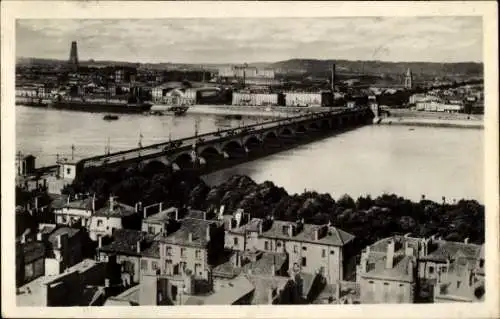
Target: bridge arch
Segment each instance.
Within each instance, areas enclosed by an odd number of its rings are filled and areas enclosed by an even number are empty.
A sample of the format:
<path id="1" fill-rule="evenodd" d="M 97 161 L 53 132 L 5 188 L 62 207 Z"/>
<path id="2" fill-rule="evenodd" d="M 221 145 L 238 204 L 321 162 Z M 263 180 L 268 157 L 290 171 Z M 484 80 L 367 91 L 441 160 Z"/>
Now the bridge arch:
<path id="1" fill-rule="evenodd" d="M 243 146 L 249 148 L 251 148 L 261 144 L 262 142 L 262 141 L 258 136 L 254 135 L 251 135 L 243 139 Z"/>
<path id="2" fill-rule="evenodd" d="M 217 161 L 220 159 L 222 159 L 222 155 L 220 151 L 217 147 L 213 146 L 207 146 L 200 149 L 198 151 L 198 156 L 200 159 L 202 163 L 203 161 L 205 165 L 211 162 Z"/>
<path id="3" fill-rule="evenodd" d="M 221 147 L 222 155 L 227 158 L 236 157 L 234 156 L 238 157 L 241 155 L 246 153 L 245 147 L 237 140 L 231 140 L 221 145 Z"/>
<path id="4" fill-rule="evenodd" d="M 320 129 L 320 123 L 319 125 L 318 121 L 313 121 L 309 123 L 308 126 L 309 129 L 318 130 Z"/>
<path id="5" fill-rule="evenodd" d="M 295 135 L 295 130 L 293 128 L 289 127 L 285 127 L 283 128 L 279 131 L 279 135 L 287 136 L 291 136 Z"/>
<path id="6" fill-rule="evenodd" d="M 270 130 L 272 131 L 265 132 L 263 135 L 263 139 L 262 137 L 263 141 L 265 141 L 271 139 L 277 139 L 278 135 L 274 130 Z"/>
<path id="7" fill-rule="evenodd" d="M 182 152 L 173 157 L 172 163 L 176 164 L 180 169 L 189 168 L 191 168 L 193 164 L 191 154 L 190 152 Z"/>
<path id="8" fill-rule="evenodd" d="M 302 123 L 301 123 L 297 125 L 295 132 L 298 133 L 306 133 L 307 131 L 307 126 Z"/>
<path id="9" fill-rule="evenodd" d="M 328 119 L 322 119 L 320 125 L 321 129 L 326 130 L 332 129 L 331 128 L 331 121 Z"/>

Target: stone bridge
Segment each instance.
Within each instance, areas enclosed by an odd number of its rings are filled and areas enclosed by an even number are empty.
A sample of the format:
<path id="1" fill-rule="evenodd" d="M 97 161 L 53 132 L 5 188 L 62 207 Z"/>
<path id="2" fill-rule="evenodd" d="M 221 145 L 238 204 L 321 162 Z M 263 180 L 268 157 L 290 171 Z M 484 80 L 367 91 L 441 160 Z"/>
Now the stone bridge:
<path id="1" fill-rule="evenodd" d="M 374 114 L 368 107 L 321 112 L 280 119 L 252 125 L 213 132 L 133 149 L 84 159 L 79 162 L 77 166 L 78 171 L 91 167 L 108 166 L 129 163 L 137 163 L 146 164 L 155 161 L 160 162 L 175 169 L 193 168 L 193 164 L 207 165 L 213 162 L 219 162 L 225 159 L 246 157 L 250 154 L 258 152 L 264 148 L 276 151 L 290 143 L 299 140 L 310 140 L 355 126 L 371 123 Z"/>

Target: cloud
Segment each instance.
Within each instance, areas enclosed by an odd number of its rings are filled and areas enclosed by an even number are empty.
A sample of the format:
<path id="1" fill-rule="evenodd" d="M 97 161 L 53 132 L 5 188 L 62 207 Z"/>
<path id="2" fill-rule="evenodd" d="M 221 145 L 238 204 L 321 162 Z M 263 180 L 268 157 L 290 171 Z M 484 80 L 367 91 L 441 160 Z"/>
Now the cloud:
<path id="1" fill-rule="evenodd" d="M 274 61 L 297 57 L 364 60 L 375 59 L 402 61 L 482 61 L 482 21 L 480 17 L 448 17 L 344 18 L 264 18 L 260 19 L 250 18 L 190 19 L 96 20 L 89 19 L 83 20 L 55 19 L 45 20 L 18 20 L 16 29 L 17 55 L 51 58 L 66 58 L 69 54 L 70 41 L 78 41 L 80 59 L 113 60 L 151 62 L 179 62 L 204 63 Z"/>

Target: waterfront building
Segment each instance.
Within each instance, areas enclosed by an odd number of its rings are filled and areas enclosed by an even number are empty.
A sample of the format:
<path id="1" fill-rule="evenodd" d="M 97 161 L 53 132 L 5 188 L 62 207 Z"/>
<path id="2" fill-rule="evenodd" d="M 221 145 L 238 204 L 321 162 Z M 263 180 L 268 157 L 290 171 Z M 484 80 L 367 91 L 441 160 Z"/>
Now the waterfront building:
<path id="1" fill-rule="evenodd" d="M 274 220 L 270 217 L 263 219 L 256 218 L 249 220 L 249 216 L 237 211 L 233 219 L 225 218 L 225 224 L 227 232 L 225 243 L 226 248 L 239 251 L 257 250 L 261 251 L 286 253 L 288 257 L 288 269 L 300 269 L 301 272 L 311 274 L 321 273 L 330 283 L 349 277 L 354 268 L 352 242 L 353 244 L 354 236 L 329 224 L 323 225 L 306 224 L 302 221 L 290 222 Z"/>
<path id="2" fill-rule="evenodd" d="M 232 105 L 239 105 L 262 106 L 274 106 L 278 104 L 278 94 L 267 93 L 254 93 L 234 92 L 232 96 Z"/>
<path id="3" fill-rule="evenodd" d="M 296 92 L 285 92 L 285 101 L 286 106 L 301 106 L 306 107 L 304 106 L 317 107 L 322 106 L 322 93 Z"/>

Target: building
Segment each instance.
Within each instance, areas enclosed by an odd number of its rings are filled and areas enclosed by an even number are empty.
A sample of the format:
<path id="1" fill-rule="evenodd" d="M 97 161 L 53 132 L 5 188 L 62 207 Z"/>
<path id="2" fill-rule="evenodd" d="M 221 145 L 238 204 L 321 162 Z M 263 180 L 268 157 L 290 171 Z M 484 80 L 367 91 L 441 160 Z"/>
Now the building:
<path id="1" fill-rule="evenodd" d="M 385 251 L 373 250 L 369 246 L 362 253 L 359 265 L 357 271 L 357 281 L 360 285 L 360 303 L 413 303 L 415 299 L 415 290 L 417 271 L 417 267 L 415 255 L 417 253 L 412 246 L 407 244 L 403 246 L 401 242 L 393 239 L 389 239 L 376 243 L 375 247 L 380 247 L 386 245 Z"/>
<path id="2" fill-rule="evenodd" d="M 74 228 L 62 227 L 55 230 L 48 235 L 45 242 L 47 249 L 45 264 L 46 272 L 47 275 L 57 275 L 64 272 L 67 269 L 82 261 L 83 259 L 83 235 L 81 230 Z M 45 236 L 41 235 L 44 237 L 38 239 L 43 240 Z"/>
<path id="3" fill-rule="evenodd" d="M 354 267 L 352 245 L 354 236 L 331 225 L 320 225 L 304 224 L 303 221 L 291 222 L 274 220 L 270 217 L 263 219 L 253 219 L 249 220 L 249 216 L 241 212 L 237 212 L 230 222 L 225 222 L 227 233 L 225 241 L 226 248 L 239 251 L 254 250 L 269 252 L 288 253 L 289 269 L 297 269 L 304 273 L 312 274 L 321 273 L 329 283 L 344 279 L 349 276 Z"/>
<path id="4" fill-rule="evenodd" d="M 285 92 L 285 101 L 286 106 L 291 106 L 312 107 L 317 107 L 322 106 L 322 93 L 297 92 Z"/>
<path id="5" fill-rule="evenodd" d="M 89 227 L 91 218 L 96 209 L 96 200 L 94 196 L 90 197 L 82 198 L 77 197 L 72 200 L 68 195 L 65 202 L 58 203 L 53 204 L 55 218 L 56 224 L 63 225 L 71 226 L 75 225 L 79 225 L 83 227 Z"/>
<path id="6" fill-rule="evenodd" d="M 57 177 L 58 175 L 58 177 L 68 181 L 69 182 L 73 181 L 76 177 L 77 171 L 77 161 L 65 159 L 58 159 L 56 163 L 58 167 Z"/>
<path id="7" fill-rule="evenodd" d="M 438 302 L 453 301 L 464 301 L 469 302 L 481 300 L 484 289 L 484 246 L 462 242 L 454 242 L 437 239 L 433 236 L 426 238 L 417 238 L 408 236 L 394 236 L 382 239 L 366 248 L 362 253 L 361 259 L 357 271 L 357 281 L 360 286 L 361 303 L 383 303 L 387 302 L 408 303 L 419 301 L 433 301 Z M 390 262 L 392 258 L 392 267 Z"/>
<path id="8" fill-rule="evenodd" d="M 16 302 L 18 306 L 44 307 L 67 306 L 102 306 L 106 297 L 106 263 L 101 263 L 87 259 L 69 268 L 65 272 L 58 275 L 49 275 L 41 277 L 19 288 L 19 293 L 16 297 Z"/>
<path id="9" fill-rule="evenodd" d="M 19 287 L 40 277 L 45 275 L 45 245 L 42 243 L 34 241 L 28 242 L 22 242 L 24 241 L 16 243 L 16 286 Z"/>
<path id="10" fill-rule="evenodd" d="M 102 237 L 99 241 L 97 250 L 99 261 L 106 262 L 113 258 L 119 266 L 124 280 L 131 284 L 138 283 L 141 277 L 141 273 L 140 262 L 142 254 L 145 250 L 149 249 L 153 242 L 154 236 L 138 230 L 122 229 L 117 229 L 113 234 L 111 243 L 104 245 L 102 243 Z"/>
<path id="11" fill-rule="evenodd" d="M 89 229 L 90 237 L 93 241 L 98 241 L 100 237 L 111 237 L 115 230 L 126 228 L 134 228 L 135 224 L 139 223 L 140 217 L 138 211 L 138 206 L 137 204 L 133 207 L 117 201 L 114 196 L 110 196 L 109 200 L 105 203 L 103 207 L 95 211 L 91 216 Z"/>
<path id="12" fill-rule="evenodd" d="M 239 105 L 262 106 L 274 106 L 278 105 L 278 94 L 268 93 L 252 93 L 234 92 L 232 96 L 232 105 Z"/>
<path id="13" fill-rule="evenodd" d="M 70 55 L 68 64 L 70 68 L 74 71 L 78 70 L 79 64 L 78 58 L 77 43 L 78 42 L 74 41 L 71 44 Z"/>
<path id="14" fill-rule="evenodd" d="M 27 155 L 25 156 L 19 153 L 16 157 L 16 171 L 18 176 L 25 176 L 33 174 L 35 171 L 35 163 L 36 157 L 32 155 Z"/>
<path id="15" fill-rule="evenodd" d="M 177 276 L 185 274 L 188 270 L 196 278 L 208 280 L 210 276 L 210 266 L 224 248 L 224 229 L 221 222 L 216 221 L 191 218 L 185 218 L 180 222 L 171 225 L 171 227 L 155 238 L 156 243 L 148 250 L 144 252 L 141 261 L 141 270 L 153 274 L 158 273 L 169 276 Z"/>

